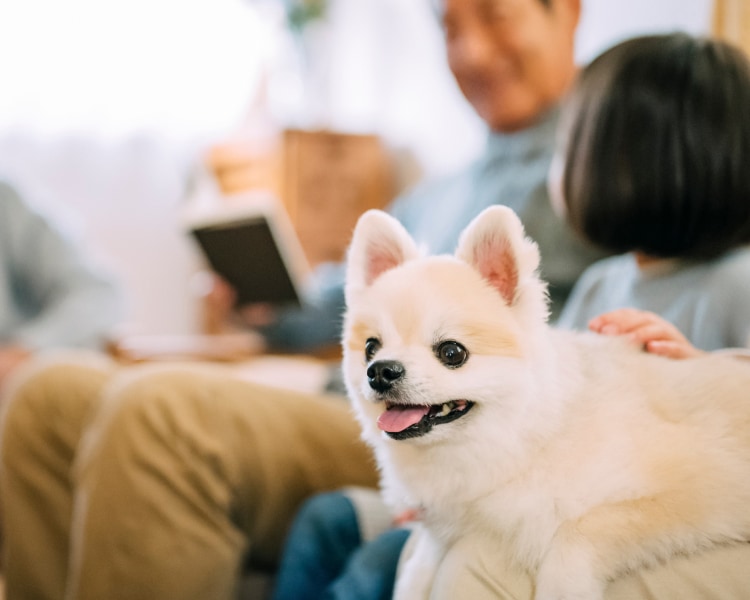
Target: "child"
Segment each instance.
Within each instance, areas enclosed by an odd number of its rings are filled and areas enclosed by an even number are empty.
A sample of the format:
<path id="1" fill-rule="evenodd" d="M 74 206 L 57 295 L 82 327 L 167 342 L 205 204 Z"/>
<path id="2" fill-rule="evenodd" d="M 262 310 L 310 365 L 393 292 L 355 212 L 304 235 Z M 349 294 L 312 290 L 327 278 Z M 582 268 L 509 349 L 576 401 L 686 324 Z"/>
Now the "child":
<path id="1" fill-rule="evenodd" d="M 560 149 L 551 178 L 556 174 L 562 179 L 551 183 L 553 201 L 565 212 L 568 222 L 585 238 L 620 255 L 599 262 L 587 270 L 577 284 L 558 322 L 563 327 L 584 328 L 595 315 L 626 307 L 654 312 L 670 322 L 697 348 L 707 350 L 748 345 L 750 331 L 750 168 L 750 65 L 740 50 L 719 42 L 674 34 L 631 39 L 609 50 L 583 70 L 565 110 L 559 131 Z M 600 331 L 609 319 L 602 317 L 591 324 Z"/>
<path id="2" fill-rule="evenodd" d="M 552 197 L 569 222 L 584 238 L 620 255 L 592 265 L 579 280 L 558 321 L 559 326 L 630 335 L 649 352 L 682 358 L 727 347 L 746 346 L 750 337 L 750 108 L 750 65 L 742 52 L 718 41 L 697 39 L 682 33 L 635 38 L 612 47 L 583 70 L 563 113 L 559 150 L 551 178 Z M 663 597 L 699 598 L 703 588 L 714 590 L 716 599 L 733 597 L 727 586 L 749 589 L 750 579 L 744 566 L 750 557 L 750 547 L 723 548 L 721 560 L 711 562 L 712 552 L 686 560 L 688 567 L 662 566 L 628 575 L 612 586 L 619 590 L 612 598 L 645 598 L 643 589 L 660 589 Z M 532 588 L 528 576 L 504 571 L 501 561 L 472 548 L 458 548 L 446 556 L 430 600 L 504 598 L 528 598 Z M 336 529 L 317 522 L 317 531 L 333 534 L 320 548 L 335 546 Z M 305 510 L 321 500 L 319 496 L 303 508 L 300 519 L 314 519 L 326 511 Z M 690 571 L 693 583 L 685 584 L 684 570 Z"/>

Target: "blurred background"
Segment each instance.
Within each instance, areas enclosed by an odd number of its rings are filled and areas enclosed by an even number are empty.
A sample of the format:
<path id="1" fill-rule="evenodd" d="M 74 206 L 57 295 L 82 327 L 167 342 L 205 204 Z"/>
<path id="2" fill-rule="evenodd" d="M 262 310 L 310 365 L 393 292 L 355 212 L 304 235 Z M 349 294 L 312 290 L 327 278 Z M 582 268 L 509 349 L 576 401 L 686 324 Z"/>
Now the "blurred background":
<path id="1" fill-rule="evenodd" d="M 202 259 L 180 225 L 181 209 L 209 182 L 218 195 L 264 186 L 289 195 L 292 184 L 305 191 L 304 180 L 289 184 L 294 160 L 309 166 L 324 154 L 334 138 L 287 135 L 326 132 L 343 135 L 335 143 L 376 142 L 359 152 L 371 157 L 374 146 L 386 162 L 366 157 L 388 181 L 377 189 L 380 200 L 387 200 L 420 177 L 456 168 L 471 158 L 483 140 L 483 129 L 458 92 L 444 63 L 440 26 L 427 0 L 69 0 L 27 0 L 0 3 L 0 171 L 36 191 L 35 200 L 62 217 L 95 251 L 99 259 L 122 280 L 128 295 L 128 328 L 135 333 L 190 333 L 202 329 L 192 281 Z M 621 38 L 647 32 L 676 30 L 749 38 L 746 0 L 583 0 L 583 18 L 576 49 L 581 64 Z M 323 160 L 315 168 L 328 168 Z"/>

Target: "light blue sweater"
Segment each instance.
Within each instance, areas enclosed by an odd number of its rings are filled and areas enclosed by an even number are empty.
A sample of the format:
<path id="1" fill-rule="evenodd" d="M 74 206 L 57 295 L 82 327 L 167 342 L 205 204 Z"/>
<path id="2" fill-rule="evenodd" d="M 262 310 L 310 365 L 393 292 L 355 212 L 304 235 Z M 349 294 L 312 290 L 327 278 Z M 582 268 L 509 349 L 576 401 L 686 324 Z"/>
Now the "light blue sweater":
<path id="1" fill-rule="evenodd" d="M 121 316 L 122 308 L 119 293 L 111 281 L 98 272 L 89 264 L 81 250 L 46 219 L 23 202 L 16 191 L 0 180 L 0 345 L 19 344 L 32 350 L 60 347 L 99 347 Z"/>
<path id="2" fill-rule="evenodd" d="M 619 308 L 630 307 L 655 312 L 674 324 L 696 347 L 708 351 L 726 348 L 747 347 L 750 343 L 750 248 L 739 248 L 716 260 L 708 262 L 671 261 L 643 269 L 639 268 L 632 253 L 602 260 L 588 269 L 575 287 L 557 324 L 562 327 L 585 330 L 590 319 L 602 313 Z"/>
<path id="3" fill-rule="evenodd" d="M 549 205 L 546 179 L 554 148 L 554 140 L 558 111 L 553 111 L 532 128 L 513 134 L 489 134 L 483 153 L 476 162 L 454 175 L 422 184 L 393 202 L 389 210 L 405 227 L 420 245 L 432 253 L 453 253 L 460 233 L 481 210 L 493 204 L 503 204 L 511 207 L 518 213 L 530 237 L 538 243 L 542 258 L 542 274 L 549 283 L 554 313 L 561 307 L 575 282 L 584 269 L 602 254 L 578 241 Z M 284 312 L 277 324 L 262 331 L 274 349 L 305 350 L 339 341 L 344 305 L 343 287 L 345 266 L 328 264 L 316 270 L 302 309 Z"/>

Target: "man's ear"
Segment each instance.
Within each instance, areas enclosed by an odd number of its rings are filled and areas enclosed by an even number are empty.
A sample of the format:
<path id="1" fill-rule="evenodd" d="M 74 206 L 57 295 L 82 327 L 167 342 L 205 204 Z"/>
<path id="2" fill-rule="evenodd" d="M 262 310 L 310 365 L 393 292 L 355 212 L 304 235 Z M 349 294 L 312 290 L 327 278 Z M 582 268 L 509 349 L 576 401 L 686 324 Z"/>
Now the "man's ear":
<path id="1" fill-rule="evenodd" d="M 552 0 L 553 4 L 553 8 L 557 13 L 557 17 L 567 19 L 569 28 L 574 36 L 579 24 L 581 15 L 581 0 Z"/>
<path id="2" fill-rule="evenodd" d="M 506 303 L 511 306 L 516 303 L 522 283 L 531 278 L 538 283 L 536 272 L 539 265 L 539 254 L 536 244 L 525 236 L 523 227 L 515 212 L 504 206 L 492 206 L 481 212 L 467 227 L 461 235 L 456 253 L 457 257 L 475 268 L 490 286 L 497 290 Z"/>
<path id="3" fill-rule="evenodd" d="M 360 217 L 355 228 L 347 256 L 346 288 L 348 297 L 350 291 L 367 288 L 383 273 L 417 257 L 419 253 L 415 243 L 403 226 L 393 217 L 380 210 L 369 210 Z"/>

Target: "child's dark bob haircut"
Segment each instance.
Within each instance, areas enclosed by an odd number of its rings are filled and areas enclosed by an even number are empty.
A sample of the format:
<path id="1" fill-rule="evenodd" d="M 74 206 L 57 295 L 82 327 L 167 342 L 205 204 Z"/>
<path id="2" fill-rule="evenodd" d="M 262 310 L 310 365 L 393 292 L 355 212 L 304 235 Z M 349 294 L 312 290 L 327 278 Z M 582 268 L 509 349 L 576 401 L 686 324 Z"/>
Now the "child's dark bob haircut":
<path id="1" fill-rule="evenodd" d="M 637 251 L 652 257 L 666 258 L 711 259 L 739 245 L 750 243 L 750 63 L 742 51 L 717 40 L 699 39 L 683 33 L 640 37 L 623 42 L 603 53 L 583 70 L 563 113 L 560 140 L 565 161 L 562 188 L 569 224 L 587 239 L 608 250 L 619 253 Z"/>

